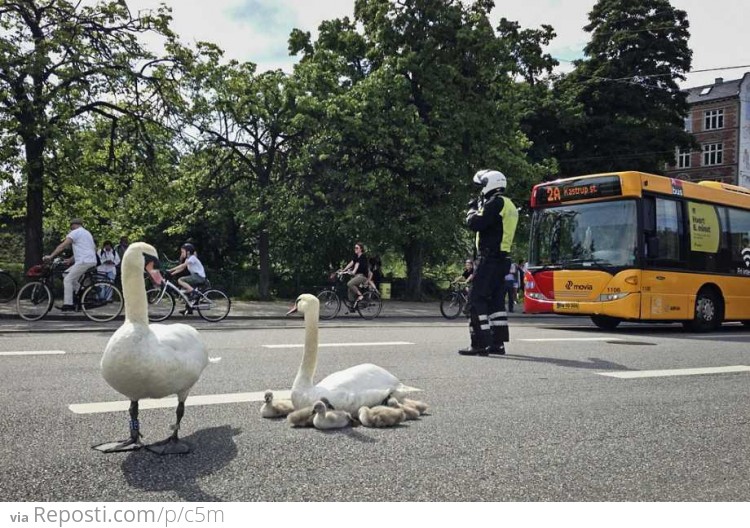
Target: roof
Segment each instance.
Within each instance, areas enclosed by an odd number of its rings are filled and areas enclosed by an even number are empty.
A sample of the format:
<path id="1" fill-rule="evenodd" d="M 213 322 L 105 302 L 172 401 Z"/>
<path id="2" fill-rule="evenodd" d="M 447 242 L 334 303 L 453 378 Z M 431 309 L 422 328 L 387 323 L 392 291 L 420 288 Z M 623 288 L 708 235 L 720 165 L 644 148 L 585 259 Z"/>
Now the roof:
<path id="1" fill-rule="evenodd" d="M 739 95 L 742 79 L 724 81 L 719 84 L 712 84 L 685 89 L 687 93 L 687 104 L 693 104 L 707 102 L 726 98 L 735 97 Z M 703 95 L 700 94 L 706 89 L 710 89 Z"/>

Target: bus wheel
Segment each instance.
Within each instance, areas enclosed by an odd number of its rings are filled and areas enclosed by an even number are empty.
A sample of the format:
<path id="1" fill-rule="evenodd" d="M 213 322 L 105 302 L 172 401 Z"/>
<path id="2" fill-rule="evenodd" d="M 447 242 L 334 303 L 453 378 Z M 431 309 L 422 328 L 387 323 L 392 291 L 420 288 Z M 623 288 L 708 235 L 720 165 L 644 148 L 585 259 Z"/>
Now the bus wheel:
<path id="1" fill-rule="evenodd" d="M 716 329 L 720 327 L 722 322 L 721 307 L 721 301 L 718 295 L 714 291 L 707 289 L 703 289 L 698 293 L 695 304 L 694 316 L 693 320 L 686 322 L 685 326 L 695 332 L 708 332 Z"/>
<path id="2" fill-rule="evenodd" d="M 621 323 L 621 319 L 613 317 L 601 315 L 592 315 L 591 318 L 592 322 L 598 327 L 605 330 L 613 330 Z"/>

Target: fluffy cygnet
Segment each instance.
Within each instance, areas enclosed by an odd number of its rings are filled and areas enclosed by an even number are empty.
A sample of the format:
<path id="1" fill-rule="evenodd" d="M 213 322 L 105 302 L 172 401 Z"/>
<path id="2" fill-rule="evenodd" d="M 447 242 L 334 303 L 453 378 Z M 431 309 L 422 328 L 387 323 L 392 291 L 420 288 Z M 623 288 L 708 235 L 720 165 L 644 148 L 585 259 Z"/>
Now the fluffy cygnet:
<path id="1" fill-rule="evenodd" d="M 403 409 L 405 416 L 405 420 L 415 420 L 419 418 L 420 412 L 415 408 L 405 404 L 399 402 L 394 398 L 390 398 L 387 403 L 389 407 L 397 409 Z"/>
<path id="2" fill-rule="evenodd" d="M 360 407 L 358 414 L 359 420 L 363 426 L 377 428 L 390 427 L 400 424 L 405 418 L 405 413 L 403 409 L 379 405 L 371 408 L 365 407 Z"/>
<path id="3" fill-rule="evenodd" d="M 414 408 L 418 410 L 420 414 L 424 414 L 428 411 L 428 406 L 425 402 L 404 398 L 400 403 Z"/>
<path id="4" fill-rule="evenodd" d="M 329 410 L 323 401 L 317 401 L 313 407 L 313 425 L 318 429 L 336 429 L 346 427 L 352 425 L 352 418 L 350 414 L 344 411 L 338 410 Z"/>
<path id="5" fill-rule="evenodd" d="M 265 391 L 264 399 L 265 401 L 260 410 L 261 416 L 265 418 L 275 418 L 287 416 L 294 410 L 290 400 L 278 400 L 274 401 L 272 391 Z"/>

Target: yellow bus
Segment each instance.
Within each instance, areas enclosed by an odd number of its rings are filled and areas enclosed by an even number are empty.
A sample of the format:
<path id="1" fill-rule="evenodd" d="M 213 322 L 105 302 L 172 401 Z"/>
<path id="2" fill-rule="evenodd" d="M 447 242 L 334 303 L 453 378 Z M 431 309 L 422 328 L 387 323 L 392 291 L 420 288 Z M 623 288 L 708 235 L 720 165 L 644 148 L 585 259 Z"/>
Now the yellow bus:
<path id="1" fill-rule="evenodd" d="M 724 321 L 739 321 L 750 326 L 750 189 L 711 181 L 694 183 L 638 172 L 618 172 L 561 179 L 536 185 L 531 194 L 532 220 L 528 271 L 525 276 L 524 307 L 527 313 L 551 312 L 561 314 L 588 315 L 599 328 L 613 329 L 622 321 L 680 322 L 692 331 L 709 331 L 719 328 Z"/>

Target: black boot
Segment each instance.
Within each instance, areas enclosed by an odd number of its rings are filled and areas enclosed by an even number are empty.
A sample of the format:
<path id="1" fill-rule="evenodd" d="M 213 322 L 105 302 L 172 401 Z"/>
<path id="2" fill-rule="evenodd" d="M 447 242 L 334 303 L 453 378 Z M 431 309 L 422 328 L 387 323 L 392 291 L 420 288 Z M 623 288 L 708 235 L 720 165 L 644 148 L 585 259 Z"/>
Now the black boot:
<path id="1" fill-rule="evenodd" d="M 492 326 L 492 343 L 488 350 L 489 354 L 498 355 L 505 355 L 504 339 L 507 332 L 507 325 L 504 331 L 498 326 Z"/>
<path id="2" fill-rule="evenodd" d="M 461 349 L 457 352 L 461 355 L 480 356 L 487 356 L 489 352 L 489 341 L 491 337 L 488 332 L 482 331 L 477 332 L 472 331 L 471 336 L 471 345 L 467 348 Z"/>

